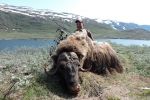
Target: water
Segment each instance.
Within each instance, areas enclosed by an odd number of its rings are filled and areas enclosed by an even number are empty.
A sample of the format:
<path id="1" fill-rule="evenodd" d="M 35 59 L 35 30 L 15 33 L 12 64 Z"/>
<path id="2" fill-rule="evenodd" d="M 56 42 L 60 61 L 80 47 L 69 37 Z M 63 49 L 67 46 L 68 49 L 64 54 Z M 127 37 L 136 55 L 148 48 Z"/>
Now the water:
<path id="1" fill-rule="evenodd" d="M 103 41 L 101 42 L 105 41 L 114 43 L 119 44 L 126 46 L 136 45 L 139 46 L 150 46 L 150 40 L 141 40 L 127 39 L 98 39 L 98 41 Z"/>
<path id="2" fill-rule="evenodd" d="M 50 46 L 55 44 L 54 43 L 52 39 L 15 39 L 13 40 L 0 40 L 0 50 L 7 49 L 12 49 L 22 47 L 31 47 L 38 48 Z M 97 41 L 105 42 L 103 41 L 105 41 L 114 43 L 119 44 L 126 46 L 134 45 L 143 46 L 143 45 L 150 46 L 150 40 L 140 40 L 124 39 L 97 39 Z"/>
<path id="3" fill-rule="evenodd" d="M 29 47 L 38 48 L 47 47 L 53 45 L 54 45 L 54 44 L 53 40 L 43 39 L 14 39 L 10 40 L 0 40 L 0 50 L 6 49 L 10 50 L 8 49 L 13 49 L 23 47 Z"/>

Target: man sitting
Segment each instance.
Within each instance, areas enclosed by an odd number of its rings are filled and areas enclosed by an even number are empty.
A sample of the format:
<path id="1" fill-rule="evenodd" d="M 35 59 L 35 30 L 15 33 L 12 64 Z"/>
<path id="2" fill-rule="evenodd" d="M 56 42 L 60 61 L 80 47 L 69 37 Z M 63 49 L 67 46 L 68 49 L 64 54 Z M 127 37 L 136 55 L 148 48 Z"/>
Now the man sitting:
<path id="1" fill-rule="evenodd" d="M 93 40 L 92 33 L 86 29 L 85 30 L 83 22 L 81 18 L 77 18 L 79 19 L 76 19 L 75 24 L 76 22 L 76 29 L 77 27 L 76 32 L 78 33 L 85 34 L 90 38 Z"/>

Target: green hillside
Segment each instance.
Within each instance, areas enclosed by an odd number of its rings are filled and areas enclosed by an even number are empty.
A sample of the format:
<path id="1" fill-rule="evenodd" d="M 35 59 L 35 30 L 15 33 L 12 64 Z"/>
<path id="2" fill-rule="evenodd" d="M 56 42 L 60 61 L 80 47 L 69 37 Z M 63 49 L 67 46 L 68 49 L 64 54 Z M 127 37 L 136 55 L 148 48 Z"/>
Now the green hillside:
<path id="1" fill-rule="evenodd" d="M 52 18 L 48 18 L 32 17 L 20 14 L 15 13 L 7 12 L 0 11 L 0 39 L 6 39 L 11 38 L 9 39 L 20 38 L 51 38 L 55 36 L 56 35 L 56 31 L 60 26 L 65 28 L 65 30 L 71 33 L 76 29 L 75 26 L 74 20 L 71 22 L 66 21 L 62 18 L 60 17 Z M 85 24 L 85 27 L 90 30 L 93 34 L 95 38 L 123 38 L 142 39 L 150 39 L 150 37 L 149 33 L 145 32 L 129 31 L 123 32 L 112 29 L 111 27 L 105 24 L 97 23 L 96 21 L 87 18 L 83 20 Z M 60 25 L 57 25 L 58 24 Z"/>
<path id="2" fill-rule="evenodd" d="M 50 18 L 45 19 L 37 17 L 32 17 L 19 14 L 14 13 L 0 12 L 0 26 L 1 32 L 5 31 L 10 32 L 14 31 L 26 33 L 55 33 L 55 32 L 59 26 L 54 22 L 56 22 L 61 26 L 68 29 L 68 31 L 69 31 L 73 32 L 75 29 L 75 23 L 72 22 L 62 21 L 62 18 L 56 18 L 50 19 Z M 95 33 L 100 33 L 106 30 L 112 30 L 111 28 L 103 24 L 97 24 L 99 23 L 92 21 L 94 20 L 90 20 L 86 19 L 84 21 L 86 26 L 88 27 L 86 28 L 92 29 L 90 30 L 94 32 Z M 88 22 L 86 21 L 88 20 Z M 16 30 L 13 30 L 14 29 Z"/>
<path id="3" fill-rule="evenodd" d="M 25 16 L 20 14 L 8 13 L 4 12 L 0 12 L 0 25 L 1 31 L 5 31 L 10 32 L 14 31 L 21 32 L 25 32 L 29 33 L 36 32 L 42 33 L 41 32 L 45 33 L 43 32 L 47 32 L 51 29 L 49 28 L 53 29 L 54 27 L 54 26 L 49 24 L 52 22 L 48 20 L 44 20 L 41 18 L 35 18 L 27 16 Z M 16 30 L 13 30 L 14 29 Z"/>

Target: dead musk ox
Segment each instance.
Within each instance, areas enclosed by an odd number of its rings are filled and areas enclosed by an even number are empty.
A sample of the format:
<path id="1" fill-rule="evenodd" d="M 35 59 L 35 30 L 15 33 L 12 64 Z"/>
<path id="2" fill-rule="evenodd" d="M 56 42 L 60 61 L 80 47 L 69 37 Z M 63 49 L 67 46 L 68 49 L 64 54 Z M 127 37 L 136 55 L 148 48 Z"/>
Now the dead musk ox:
<path id="1" fill-rule="evenodd" d="M 71 93 L 76 94 L 80 91 L 80 87 L 79 82 L 80 81 L 79 70 L 84 71 L 90 71 L 95 73 L 100 74 L 106 75 L 110 73 L 111 74 L 116 71 L 116 72 L 120 73 L 123 72 L 123 67 L 122 67 L 118 58 L 115 51 L 113 49 L 108 43 L 104 43 L 100 44 L 94 42 L 86 35 L 84 35 L 80 33 L 76 33 L 69 36 L 64 40 L 61 41 L 57 48 L 55 53 L 52 57 L 53 61 L 53 66 L 51 70 L 52 74 L 54 74 L 58 73 L 65 82 L 67 87 Z"/>

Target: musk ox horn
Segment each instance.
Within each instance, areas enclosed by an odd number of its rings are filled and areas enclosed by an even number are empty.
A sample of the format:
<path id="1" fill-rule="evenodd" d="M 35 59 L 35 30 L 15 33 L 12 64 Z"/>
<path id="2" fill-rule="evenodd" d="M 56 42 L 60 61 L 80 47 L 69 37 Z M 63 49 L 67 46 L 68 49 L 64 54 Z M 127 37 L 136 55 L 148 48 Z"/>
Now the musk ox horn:
<path id="1" fill-rule="evenodd" d="M 44 69 L 46 74 L 48 75 L 52 75 L 56 74 L 58 68 L 56 64 L 58 56 L 55 54 L 54 53 L 51 57 L 53 61 L 53 65 L 51 70 L 50 68 L 50 71 L 47 71 L 47 68 L 46 65 Z"/>
<path id="2" fill-rule="evenodd" d="M 81 67 L 80 66 L 79 71 L 86 72 L 90 70 L 92 68 L 85 69 Z"/>
<path id="3" fill-rule="evenodd" d="M 56 67 L 52 68 L 49 72 L 45 66 L 44 69 L 45 72 L 48 76 L 55 75 L 57 71 L 58 67 Z"/>
<path id="4" fill-rule="evenodd" d="M 84 69 L 81 67 L 80 66 L 79 71 L 86 72 L 89 70 Z"/>
<path id="5" fill-rule="evenodd" d="M 47 67 L 49 65 L 44 65 L 44 70 L 45 72 L 48 76 L 56 74 L 58 67 L 56 65 L 56 61 L 54 61 L 58 58 L 57 57 L 56 55 L 53 55 L 51 56 L 54 63 L 53 64 L 52 69 L 48 70 Z"/>

